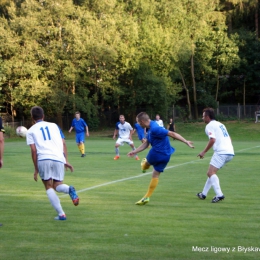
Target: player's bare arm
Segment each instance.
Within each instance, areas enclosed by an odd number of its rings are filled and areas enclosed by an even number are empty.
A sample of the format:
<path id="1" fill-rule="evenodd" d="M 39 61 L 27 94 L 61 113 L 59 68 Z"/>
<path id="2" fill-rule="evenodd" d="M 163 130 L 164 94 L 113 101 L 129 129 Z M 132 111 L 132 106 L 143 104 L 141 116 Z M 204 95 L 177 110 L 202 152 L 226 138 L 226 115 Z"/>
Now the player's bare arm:
<path id="1" fill-rule="evenodd" d="M 127 154 L 129 157 L 133 157 L 134 156 L 138 153 L 144 150 L 149 146 L 149 142 L 146 142 L 142 143 L 139 147 L 132 151 Z"/>
<path id="2" fill-rule="evenodd" d="M 34 173 L 34 180 L 37 181 L 38 177 L 38 172 L 37 157 L 37 152 L 35 144 L 31 144 L 30 146 L 31 150 L 32 162 L 33 160 L 34 168 L 35 168 Z"/>
<path id="3" fill-rule="evenodd" d="M 133 141 L 132 136 L 134 132 L 132 129 L 130 132 L 129 138 L 131 141 L 132 139 Z"/>
<path id="4" fill-rule="evenodd" d="M 67 161 L 64 165 L 67 171 L 67 169 L 70 169 L 71 172 L 75 171 L 74 170 L 73 166 L 68 162 Z"/>
<path id="5" fill-rule="evenodd" d="M 169 136 L 178 140 L 186 144 L 191 148 L 194 148 L 193 143 L 192 141 L 189 141 L 184 138 L 179 134 L 175 132 L 169 131 L 168 133 L 168 137 Z"/>
<path id="6" fill-rule="evenodd" d="M 197 157 L 200 157 L 200 159 L 203 159 L 205 155 L 213 146 L 216 140 L 215 138 L 210 138 L 210 139 L 207 145 L 204 150 L 197 155 Z"/>
<path id="7" fill-rule="evenodd" d="M 118 134 L 118 130 L 116 129 L 115 129 L 113 137 L 114 140 Z"/>

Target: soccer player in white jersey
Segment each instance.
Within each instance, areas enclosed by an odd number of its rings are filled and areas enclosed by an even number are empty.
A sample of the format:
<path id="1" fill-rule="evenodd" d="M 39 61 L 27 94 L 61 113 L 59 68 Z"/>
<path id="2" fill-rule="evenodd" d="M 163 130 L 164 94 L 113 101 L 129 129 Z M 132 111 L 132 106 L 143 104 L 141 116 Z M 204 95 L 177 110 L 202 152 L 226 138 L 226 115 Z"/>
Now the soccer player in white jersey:
<path id="1" fill-rule="evenodd" d="M 114 131 L 113 139 L 115 139 L 117 135 L 118 137 L 118 138 L 115 145 L 115 149 L 116 155 L 114 158 L 114 160 L 118 160 L 120 158 L 119 151 L 119 146 L 125 144 L 123 143 L 127 143 L 134 151 L 136 149 L 134 145 L 134 143 L 132 139 L 133 129 L 130 123 L 126 122 L 125 119 L 124 115 L 120 115 L 119 118 L 119 122 L 116 123 L 116 127 Z M 139 158 L 136 154 L 135 159 L 138 160 L 139 160 Z"/>
<path id="2" fill-rule="evenodd" d="M 32 118 L 35 123 L 28 131 L 26 137 L 27 141 L 27 145 L 30 145 L 32 158 L 34 165 L 34 180 L 37 181 L 38 177 L 38 173 L 45 187 L 47 195 L 53 208 L 58 212 L 58 216 L 53 219 L 58 220 L 66 220 L 66 216 L 60 203 L 60 200 L 55 191 L 69 194 L 75 207 L 79 204 L 79 199 L 74 187 L 63 184 L 64 174 L 64 166 L 72 171 L 73 171 L 73 166 L 67 161 L 67 149 L 63 133 L 56 124 L 44 121 L 44 110 L 40 107 L 36 106 L 31 109 L 31 114 Z"/>
<path id="3" fill-rule="evenodd" d="M 205 130 L 206 134 L 209 139 L 208 143 L 202 152 L 198 153 L 198 158 L 203 159 L 207 151 L 209 151 L 211 147 L 213 147 L 214 153 L 211 159 L 207 174 L 208 177 L 204 187 L 203 191 L 197 194 L 198 198 L 205 199 L 210 188 L 213 187 L 216 196 L 212 199 L 212 203 L 216 203 L 224 199 L 225 197 L 222 191 L 220 186 L 219 179 L 216 173 L 221 168 L 234 157 L 234 151 L 231 139 L 225 126 L 221 123 L 215 120 L 215 116 L 213 108 L 205 108 L 203 111 L 203 115 L 202 120 L 207 124 Z"/>
<path id="4" fill-rule="evenodd" d="M 160 115 L 158 114 L 156 114 L 155 121 L 159 126 L 164 127 L 163 121 L 160 119 Z"/>

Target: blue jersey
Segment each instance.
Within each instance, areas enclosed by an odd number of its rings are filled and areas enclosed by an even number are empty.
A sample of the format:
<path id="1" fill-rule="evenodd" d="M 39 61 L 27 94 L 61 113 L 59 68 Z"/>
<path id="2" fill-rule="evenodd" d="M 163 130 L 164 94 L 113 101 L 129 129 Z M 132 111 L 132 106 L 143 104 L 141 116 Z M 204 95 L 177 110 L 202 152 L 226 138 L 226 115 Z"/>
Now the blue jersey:
<path id="1" fill-rule="evenodd" d="M 85 119 L 80 118 L 78 121 L 75 117 L 72 121 L 72 125 L 70 125 L 74 128 L 75 128 L 76 133 L 80 133 L 85 132 L 87 124 L 86 123 L 84 120 Z"/>
<path id="2" fill-rule="evenodd" d="M 153 151 L 161 154 L 170 155 L 174 152 L 174 148 L 172 146 L 171 148 L 170 142 L 168 136 L 168 130 L 160 126 L 154 121 L 150 121 L 150 126 L 149 130 L 147 134 L 147 139 L 151 145 Z"/>
<path id="3" fill-rule="evenodd" d="M 145 133 L 144 128 L 143 128 L 137 123 L 135 123 L 134 126 L 135 130 L 136 129 L 138 136 L 139 140 L 141 140 L 145 138 Z"/>

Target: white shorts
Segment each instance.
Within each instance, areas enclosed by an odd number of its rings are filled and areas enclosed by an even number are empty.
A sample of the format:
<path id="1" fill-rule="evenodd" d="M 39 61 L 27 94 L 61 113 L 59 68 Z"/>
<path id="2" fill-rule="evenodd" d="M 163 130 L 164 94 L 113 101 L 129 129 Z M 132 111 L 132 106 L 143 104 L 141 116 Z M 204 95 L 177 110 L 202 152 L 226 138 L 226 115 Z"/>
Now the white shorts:
<path id="1" fill-rule="evenodd" d="M 218 169 L 222 168 L 225 164 L 233 159 L 234 155 L 222 155 L 215 153 L 214 153 L 211 159 L 210 164 L 211 165 L 217 168 Z"/>
<path id="2" fill-rule="evenodd" d="M 64 177 L 64 163 L 56 161 L 50 160 L 40 160 L 42 161 L 38 161 L 38 169 L 40 177 L 43 180 L 47 180 L 51 179 L 59 181 L 63 181 Z"/>
<path id="3" fill-rule="evenodd" d="M 133 144 L 133 141 L 128 138 L 121 138 L 119 137 L 116 142 L 116 144 L 118 144 L 122 146 L 122 144 L 123 146 L 125 142 L 126 143 L 130 145 Z"/>

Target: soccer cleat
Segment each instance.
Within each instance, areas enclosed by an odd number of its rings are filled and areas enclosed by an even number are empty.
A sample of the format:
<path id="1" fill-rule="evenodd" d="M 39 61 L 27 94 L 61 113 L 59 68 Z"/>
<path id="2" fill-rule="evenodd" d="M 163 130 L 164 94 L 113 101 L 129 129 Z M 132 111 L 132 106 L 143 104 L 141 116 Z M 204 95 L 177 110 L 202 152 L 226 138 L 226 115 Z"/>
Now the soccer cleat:
<path id="1" fill-rule="evenodd" d="M 212 203 L 216 203 L 222 200 L 224 200 L 225 196 L 224 195 L 219 197 L 215 196 L 212 200 Z"/>
<path id="2" fill-rule="evenodd" d="M 83 154 L 82 153 L 81 157 L 85 157 L 87 155 Z"/>
<path id="3" fill-rule="evenodd" d="M 53 219 L 55 220 L 66 220 L 66 215 L 64 214 L 65 215 L 57 216 Z"/>
<path id="4" fill-rule="evenodd" d="M 135 160 L 139 160 L 141 159 L 137 156 L 136 155 Z"/>
<path id="5" fill-rule="evenodd" d="M 202 192 L 198 193 L 196 195 L 199 199 L 203 200 L 207 198 L 206 197 Z"/>
<path id="6" fill-rule="evenodd" d="M 141 162 L 141 169 L 144 174 L 148 168 L 149 170 L 150 165 L 147 163 L 147 159 L 145 158 L 143 158 Z"/>
<path id="7" fill-rule="evenodd" d="M 117 160 L 121 157 L 117 155 L 116 155 L 114 158 L 114 160 Z"/>
<path id="8" fill-rule="evenodd" d="M 71 198 L 74 205 L 77 206 L 79 203 L 79 198 L 74 187 L 72 186 L 70 186 L 69 189 L 69 194 Z"/>
<path id="9" fill-rule="evenodd" d="M 137 205 L 144 205 L 148 203 L 149 201 L 149 197 L 145 198 L 143 198 L 135 203 Z"/>

